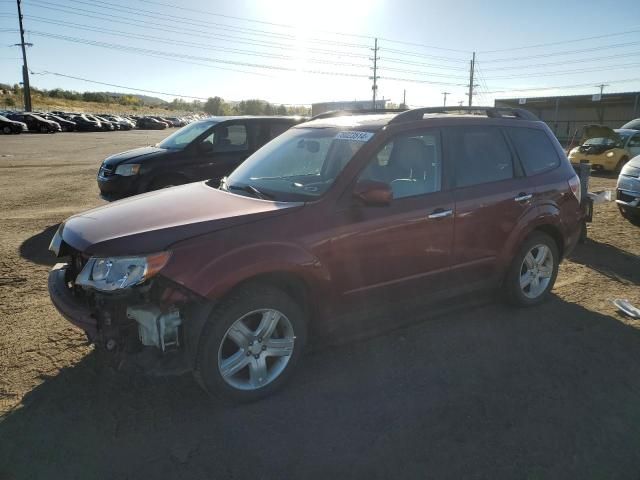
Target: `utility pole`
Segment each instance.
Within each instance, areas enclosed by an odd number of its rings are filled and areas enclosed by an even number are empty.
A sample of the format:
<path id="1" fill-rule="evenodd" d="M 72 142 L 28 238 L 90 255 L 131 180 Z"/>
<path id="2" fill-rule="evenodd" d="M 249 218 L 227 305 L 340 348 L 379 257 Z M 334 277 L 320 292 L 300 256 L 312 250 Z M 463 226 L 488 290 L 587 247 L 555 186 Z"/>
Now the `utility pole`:
<path id="1" fill-rule="evenodd" d="M 597 85 L 595 86 L 600 88 L 600 95 L 602 98 L 603 91 L 605 87 L 609 86 L 609 84 L 599 84 L 601 85 Z"/>
<path id="2" fill-rule="evenodd" d="M 404 89 L 403 92 L 403 99 L 402 108 L 407 108 L 406 101 L 406 89 Z"/>
<path id="3" fill-rule="evenodd" d="M 447 96 L 448 94 L 449 96 L 450 92 L 443 92 L 442 93 L 444 97 L 443 102 L 443 106 L 446 107 L 446 102 Z"/>
<path id="4" fill-rule="evenodd" d="M 473 103 L 474 78 L 475 62 L 475 52 L 473 52 L 472 60 L 470 62 L 470 81 L 469 86 L 468 101 L 469 107 L 471 107 Z"/>
<path id="5" fill-rule="evenodd" d="M 375 38 L 373 51 L 374 55 L 372 59 L 373 61 L 373 77 L 369 78 L 373 80 L 372 92 L 373 90 L 373 104 L 372 109 L 376 111 L 376 105 L 377 87 L 378 89 L 377 82 L 377 69 L 378 53 L 379 49 L 378 44 L 378 40 L 379 39 Z"/>
<path id="6" fill-rule="evenodd" d="M 21 9 L 21 0 L 17 0 L 17 4 L 19 20 L 21 41 L 20 45 L 22 50 L 23 58 L 23 77 L 24 99 L 24 105 L 25 111 L 32 111 L 31 94 L 30 90 L 29 75 L 26 52 L 26 45 L 24 38 L 23 17 Z"/>

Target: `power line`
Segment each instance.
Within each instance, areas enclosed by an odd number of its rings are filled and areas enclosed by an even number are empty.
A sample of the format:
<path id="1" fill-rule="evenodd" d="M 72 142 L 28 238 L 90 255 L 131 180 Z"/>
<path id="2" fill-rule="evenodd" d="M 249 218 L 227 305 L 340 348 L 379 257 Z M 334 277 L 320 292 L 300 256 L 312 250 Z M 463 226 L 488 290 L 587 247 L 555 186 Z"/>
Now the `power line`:
<path id="1" fill-rule="evenodd" d="M 614 36 L 620 36 L 632 33 L 640 33 L 640 30 L 628 30 L 630 31 L 619 32 L 579 38 L 561 41 L 552 42 L 529 45 L 525 46 L 513 47 L 501 49 L 482 51 L 479 53 L 485 54 L 519 50 L 543 47 L 551 46 L 562 45 L 569 43 L 575 43 L 583 41 L 590 40 L 613 37 Z"/>
<path id="2" fill-rule="evenodd" d="M 27 16 L 27 18 L 44 23 L 63 26 L 71 26 L 78 29 L 115 35 L 123 37 L 154 41 L 171 45 L 194 47 L 212 50 L 218 50 L 245 55 L 286 60 L 293 60 L 297 62 L 298 58 L 279 54 L 265 53 L 226 47 L 213 46 L 208 44 L 178 40 L 171 40 L 151 35 L 137 34 L 116 30 L 84 26 L 80 24 L 69 22 L 61 22 L 41 19 L 41 17 Z M 368 65 L 345 62 L 339 62 L 314 58 L 308 58 L 304 62 L 315 63 L 319 63 L 332 65 L 364 68 L 368 68 Z"/>
<path id="3" fill-rule="evenodd" d="M 568 85 L 559 86 L 537 87 L 531 87 L 518 89 L 518 88 L 511 89 L 497 90 L 486 92 L 490 94 L 509 92 L 541 91 L 545 90 L 562 89 L 573 89 L 578 88 L 593 87 L 593 83 L 582 83 L 584 84 Z M 607 81 L 606 83 L 612 84 L 613 83 L 621 83 L 640 82 L 640 77 L 638 78 L 634 78 L 621 80 Z"/>
<path id="4" fill-rule="evenodd" d="M 145 3 L 168 7 L 176 9 L 198 13 L 203 13 L 209 15 L 225 18 L 274 26 L 289 28 L 298 28 L 294 25 L 263 21 L 242 17 L 226 15 L 198 9 L 188 8 L 150 0 L 138 0 Z M 405 41 L 379 37 L 378 38 L 383 41 L 431 49 L 461 53 L 470 53 L 469 51 L 437 46 Z M 371 40 L 377 37 L 370 35 L 354 34 L 335 31 L 319 30 L 314 30 L 320 33 L 325 33 L 367 39 Z"/>
<path id="5" fill-rule="evenodd" d="M 583 59 L 566 60 L 554 62 L 550 62 L 539 64 L 532 64 L 515 66 L 497 67 L 488 69 L 485 71 L 491 71 L 518 70 L 551 66 L 581 63 L 585 63 L 603 60 L 633 56 L 639 56 L 640 52 L 636 51 L 637 52 L 632 52 L 596 57 L 583 58 Z"/>
<path id="6" fill-rule="evenodd" d="M 76 11 L 107 16 L 120 19 L 129 20 L 129 17 L 123 17 L 120 15 L 116 15 L 75 7 L 62 6 L 43 0 L 32 0 L 29 4 L 43 8 L 47 8 L 55 10 L 66 9 L 66 13 L 76 14 Z M 296 40 L 296 36 L 282 34 L 252 32 L 253 29 L 244 29 L 240 27 L 231 27 L 218 24 L 217 28 L 225 31 L 229 31 L 233 33 L 243 33 L 246 35 L 274 37 L 281 40 Z M 308 38 L 304 40 L 313 43 L 336 46 L 341 46 L 357 48 L 368 48 L 368 45 L 358 44 L 353 44 L 329 40 Z M 131 14 L 132 12 L 110 5 L 105 7 L 91 3 L 91 7 L 105 8 L 110 11 L 114 10 L 118 12 Z M 191 21 L 185 22 L 181 22 L 189 25 L 210 28 L 212 24 L 204 24 Z M 166 20 L 153 15 L 143 14 L 136 15 L 155 19 Z M 86 2 L 79 0 L 71 0 L 82 4 L 86 4 Z M 165 27 L 171 27 L 171 25 L 159 24 Z M 167 20 L 176 23 L 172 18 Z M 134 20 L 137 22 L 144 22 L 139 20 Z M 146 24 L 151 22 L 144 21 Z M 188 30 L 186 27 L 181 29 Z"/>
<path id="7" fill-rule="evenodd" d="M 529 74 L 531 76 L 540 77 L 575 74 L 587 73 L 606 70 L 611 70 L 633 68 L 640 66 L 640 63 L 632 63 L 628 64 L 604 65 L 593 68 L 577 69 L 547 72 L 543 73 Z M 521 75 L 507 75 L 491 77 L 487 77 L 488 81 L 502 79 L 519 79 L 523 77 L 522 73 Z"/>
<path id="8" fill-rule="evenodd" d="M 71 14 L 85 18 L 89 18 L 125 25 L 183 35 L 187 33 L 192 36 L 230 42 L 239 43 L 266 48 L 293 49 L 296 45 L 292 43 L 283 43 L 216 33 L 188 28 L 182 28 L 178 30 L 170 25 L 159 25 L 156 23 L 137 20 L 116 15 L 112 15 L 100 12 L 90 12 L 98 15 L 93 15 L 85 13 L 79 13 L 78 9 L 72 10 L 67 7 L 63 7 L 64 9 L 36 4 L 32 1 L 30 5 L 40 8 Z M 357 54 L 334 49 L 330 50 L 311 47 L 305 49 L 311 52 L 336 56 L 344 56 L 354 58 L 368 58 L 367 54 Z M 85 12 L 88 10 L 79 9 Z"/>
<path id="9" fill-rule="evenodd" d="M 176 97 L 180 97 L 201 100 L 207 100 L 207 97 L 202 97 L 187 95 L 157 91 L 131 87 L 115 84 L 92 80 L 80 77 L 68 75 L 50 71 L 44 71 L 40 72 L 31 72 L 32 74 L 41 75 L 52 75 L 81 81 L 113 87 L 136 91 L 139 92 L 155 94 Z"/>
<path id="10" fill-rule="evenodd" d="M 617 48 L 627 46 L 631 46 L 640 45 L 640 40 L 635 42 L 630 42 L 594 47 L 587 49 L 572 50 L 570 51 L 553 52 L 544 54 L 532 55 L 520 57 L 512 57 L 506 58 L 485 60 L 484 63 L 492 63 L 527 60 L 527 59 L 544 58 L 553 56 L 573 54 L 590 52 L 596 50 L 604 50 L 612 48 Z"/>
<path id="11" fill-rule="evenodd" d="M 253 63 L 233 61 L 207 57 L 201 57 L 183 54 L 179 54 L 135 47 L 91 40 L 75 37 L 71 37 L 30 30 L 29 32 L 34 35 L 61 40 L 69 42 L 101 47 L 111 49 L 115 49 L 121 51 L 141 53 L 147 55 L 149 54 L 164 57 L 204 61 L 238 66 L 251 67 L 263 69 L 306 73 L 349 77 L 358 78 L 368 78 L 368 75 L 342 72 L 333 72 L 293 68 L 274 65 L 257 64 Z"/>

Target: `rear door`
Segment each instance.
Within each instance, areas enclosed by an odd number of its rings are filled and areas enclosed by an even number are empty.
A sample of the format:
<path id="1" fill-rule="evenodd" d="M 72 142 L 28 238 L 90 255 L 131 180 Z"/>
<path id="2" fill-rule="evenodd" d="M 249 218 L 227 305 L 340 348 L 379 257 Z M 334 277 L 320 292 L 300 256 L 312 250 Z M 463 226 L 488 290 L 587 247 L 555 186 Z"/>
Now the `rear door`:
<path id="1" fill-rule="evenodd" d="M 534 201 L 534 193 L 501 128 L 496 126 L 474 126 L 449 127 L 446 132 L 448 154 L 455 166 L 455 221 L 452 268 L 454 281 L 458 286 L 471 289 L 495 283 L 500 272 L 497 261 L 510 235 L 523 215 L 531 208 Z"/>

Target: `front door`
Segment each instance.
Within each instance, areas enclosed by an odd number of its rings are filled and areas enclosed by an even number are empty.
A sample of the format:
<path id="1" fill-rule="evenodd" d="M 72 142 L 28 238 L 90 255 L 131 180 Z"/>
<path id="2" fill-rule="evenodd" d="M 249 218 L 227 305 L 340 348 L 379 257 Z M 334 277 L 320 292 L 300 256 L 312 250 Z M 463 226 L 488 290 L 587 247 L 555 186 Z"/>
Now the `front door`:
<path id="1" fill-rule="evenodd" d="M 219 180 L 230 173 L 252 153 L 250 138 L 250 123 L 239 121 L 216 126 L 211 133 L 204 138 L 197 144 L 191 146 L 190 153 L 182 162 L 182 169 L 187 177 L 195 181 L 212 179 Z"/>
<path id="2" fill-rule="evenodd" d="M 381 302 L 386 304 L 411 297 L 426 300 L 436 293 L 447 288 L 453 233 L 453 195 L 442 188 L 442 155 L 440 131 L 431 129 L 394 137 L 382 147 L 359 176 L 359 180 L 373 180 L 387 183 L 391 186 L 394 197 L 389 206 L 369 206 L 353 204 L 336 213 L 338 226 L 331 242 L 332 261 L 331 274 L 338 291 L 334 292 L 339 305 L 346 310 L 357 309 L 362 310 Z"/>

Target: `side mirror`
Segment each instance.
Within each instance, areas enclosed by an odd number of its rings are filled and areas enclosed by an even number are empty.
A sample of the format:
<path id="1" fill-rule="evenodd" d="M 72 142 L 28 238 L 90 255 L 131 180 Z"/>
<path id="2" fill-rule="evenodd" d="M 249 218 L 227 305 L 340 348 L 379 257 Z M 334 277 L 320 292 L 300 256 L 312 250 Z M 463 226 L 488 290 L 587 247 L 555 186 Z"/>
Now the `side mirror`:
<path id="1" fill-rule="evenodd" d="M 369 180 L 362 180 L 357 183 L 353 193 L 354 198 L 360 200 L 363 204 L 371 206 L 388 206 L 391 202 L 393 198 L 393 193 L 391 188 L 387 183 Z"/>

